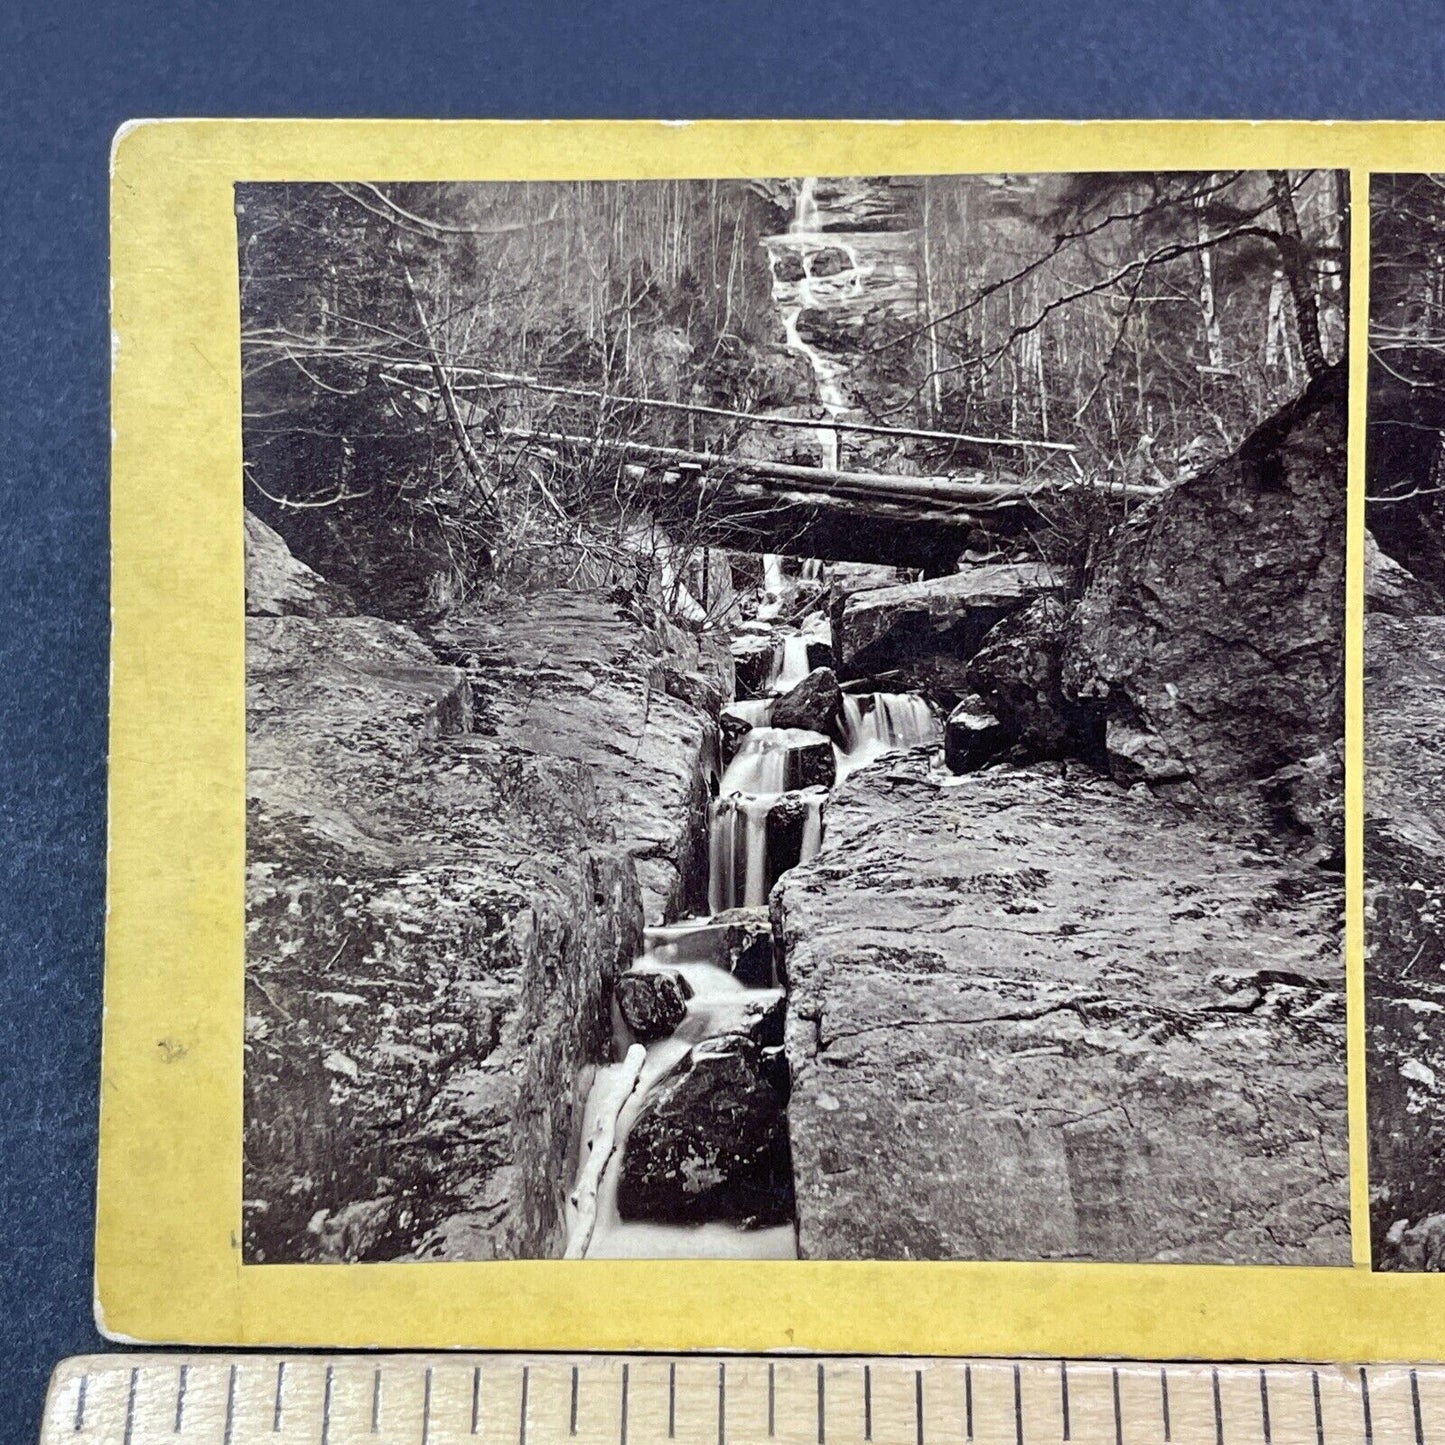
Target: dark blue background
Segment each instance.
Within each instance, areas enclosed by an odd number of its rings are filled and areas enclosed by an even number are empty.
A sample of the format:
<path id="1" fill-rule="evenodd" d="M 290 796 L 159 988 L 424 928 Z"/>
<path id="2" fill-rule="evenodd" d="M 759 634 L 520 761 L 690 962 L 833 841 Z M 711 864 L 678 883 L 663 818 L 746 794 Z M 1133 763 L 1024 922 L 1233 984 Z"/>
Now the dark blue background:
<path id="1" fill-rule="evenodd" d="M 647 0 L 643 3 L 411 3 L 407 0 L 197 0 L 166 5 L 0 0 L 0 726 L 0 1431 L 32 1441 L 48 1370 L 61 1355 L 92 1348 L 90 1266 L 102 938 L 107 627 L 106 172 L 110 135 L 126 117 L 170 115 L 579 116 L 1095 116 L 1422 117 L 1445 113 L 1445 36 L 1432 5 L 1329 0 L 976 3 L 960 0 L 779 0 Z"/>

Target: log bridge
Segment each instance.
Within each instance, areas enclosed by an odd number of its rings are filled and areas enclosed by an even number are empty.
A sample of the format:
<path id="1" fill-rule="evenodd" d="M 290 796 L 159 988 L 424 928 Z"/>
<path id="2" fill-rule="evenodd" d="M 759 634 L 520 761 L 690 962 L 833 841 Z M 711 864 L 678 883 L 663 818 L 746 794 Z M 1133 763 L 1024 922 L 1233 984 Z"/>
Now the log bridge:
<path id="1" fill-rule="evenodd" d="M 930 573 L 952 571 L 972 534 L 982 529 L 992 534 L 1021 532 L 1038 518 L 1040 498 L 1072 490 L 1101 490 L 1125 503 L 1158 495 L 1160 487 L 1106 480 L 1002 478 L 976 471 L 939 476 L 917 476 L 840 470 L 676 448 L 623 439 L 506 426 L 498 432 L 502 440 L 521 447 L 542 447 L 561 455 L 610 453 L 636 478 L 666 524 L 701 524 L 707 544 L 738 550 L 923 568 Z"/>

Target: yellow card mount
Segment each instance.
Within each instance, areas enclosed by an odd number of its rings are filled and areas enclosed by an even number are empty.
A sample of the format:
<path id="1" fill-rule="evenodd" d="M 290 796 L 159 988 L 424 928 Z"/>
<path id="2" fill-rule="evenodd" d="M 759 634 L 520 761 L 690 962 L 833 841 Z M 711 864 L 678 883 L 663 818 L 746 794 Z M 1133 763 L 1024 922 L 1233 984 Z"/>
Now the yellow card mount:
<path id="1" fill-rule="evenodd" d="M 55 1371 L 42 1427 L 42 1445 L 145 1445 L 181 1441 L 194 1445 L 461 1445 L 465 1441 L 493 1445 L 635 1445 L 672 1440 L 691 1445 L 842 1445 L 851 1441 L 887 1445 L 1296 1445 L 1430 1445 L 1445 1425 L 1445 1368 L 1436 1367 L 1007 1359 L 466 1354 L 396 1355 L 114 1354 L 69 1359 Z"/>

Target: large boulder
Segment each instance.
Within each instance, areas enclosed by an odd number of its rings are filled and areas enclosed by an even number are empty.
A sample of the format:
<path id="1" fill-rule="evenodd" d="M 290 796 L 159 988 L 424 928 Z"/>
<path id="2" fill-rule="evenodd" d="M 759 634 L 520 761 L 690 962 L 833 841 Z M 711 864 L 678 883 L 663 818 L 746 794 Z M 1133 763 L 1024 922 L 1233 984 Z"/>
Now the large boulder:
<path id="1" fill-rule="evenodd" d="M 919 690 L 950 707 L 964 694 L 974 690 L 968 679 L 968 664 L 990 631 L 1005 617 L 1041 595 L 1061 590 L 1061 579 L 1050 567 L 1039 563 L 971 565 L 952 575 L 853 594 L 844 605 L 833 643 L 843 677 L 876 677 L 885 680 L 890 691 Z"/>
<path id="2" fill-rule="evenodd" d="M 1434 586 L 1414 576 L 1395 559 L 1381 549 L 1372 533 L 1367 531 L 1365 539 L 1365 597 L 1367 610 L 1405 618 L 1424 615 L 1437 615 L 1445 613 L 1445 598 Z"/>
<path id="3" fill-rule="evenodd" d="M 684 977 L 672 971 L 652 970 L 633 970 L 621 975 L 614 984 L 614 995 L 623 1019 L 637 1040 L 644 1043 L 656 1041 L 673 1033 L 686 1016 L 688 1000 L 694 992 Z"/>
<path id="4" fill-rule="evenodd" d="M 1344 368 L 1335 368 L 1250 436 L 1237 452 L 1149 501 L 1124 524 L 1079 605 L 1064 666 L 1064 689 L 1072 699 L 1097 707 L 1108 720 L 1108 753 L 1124 778 L 1182 775 L 1210 803 L 1254 817 L 1263 813 L 1258 784 L 1290 763 L 1329 752 L 1343 734 L 1346 471 L 1346 389 Z"/>
<path id="5" fill-rule="evenodd" d="M 1371 1232 L 1378 1268 L 1407 1268 L 1416 1256 L 1440 1268 L 1440 1250 L 1420 1251 L 1421 1223 L 1445 1212 L 1445 931 L 1440 924 L 1445 915 L 1445 616 L 1401 618 L 1371 614 L 1366 625 L 1365 820 L 1367 1083 L 1370 1131 Z"/>
<path id="6" fill-rule="evenodd" d="M 349 594 L 342 588 L 328 582 L 312 569 L 294 557 L 281 536 L 248 509 L 244 514 L 245 540 L 245 587 L 247 615 L 320 617 L 354 615 L 357 609 Z"/>
<path id="7" fill-rule="evenodd" d="M 842 613 L 849 599 L 858 593 L 897 586 L 905 580 L 898 567 L 869 563 L 835 562 L 828 565 L 826 603 L 832 638 L 836 640 L 841 632 Z M 836 649 L 835 656 L 828 664 L 836 667 Z"/>
<path id="8" fill-rule="evenodd" d="M 770 722 L 773 727 L 804 729 L 835 738 L 839 733 L 842 711 L 842 695 L 836 674 L 828 667 L 817 667 L 790 690 L 775 700 L 770 708 Z"/>
<path id="9" fill-rule="evenodd" d="M 536 756 L 581 764 L 587 769 L 624 848 L 635 860 L 649 923 L 704 911 L 709 779 L 718 744 L 717 708 L 723 687 L 731 688 L 731 663 L 723 649 L 658 617 L 630 612 L 603 593 L 556 591 L 500 601 L 486 610 L 455 614 L 434 631 L 438 649 L 467 669 L 480 734 L 502 738 Z M 691 689 L 657 685 L 660 667 L 663 679 L 698 673 L 717 687 Z"/>
<path id="10" fill-rule="evenodd" d="M 672 1074 L 656 1085 L 638 1113 L 624 1140 L 617 1196 L 619 1215 L 625 1220 L 655 1220 L 681 1224 L 730 1219 L 759 1227 L 788 1224 L 792 1214 L 792 1182 L 783 1094 L 770 1082 L 764 1050 L 746 1035 L 733 1034 L 696 1045 Z"/>
<path id="11" fill-rule="evenodd" d="M 816 1259 L 1114 1260 L 1348 1266 L 1351 1256 L 1342 898 L 1339 878 L 1286 857 L 1237 846 L 1144 791 L 1131 793 L 1075 764 L 989 770 L 941 783 L 911 756 L 855 773 L 835 795 L 821 855 L 782 877 L 771 902 L 789 993 L 786 1044 L 794 1080 L 789 1108 L 801 1256 Z"/>
<path id="12" fill-rule="evenodd" d="M 1022 756 L 1039 759 L 1071 755 L 1094 761 L 1102 760 L 1103 722 L 1094 711 L 1067 698 L 1063 691 L 1062 666 L 1069 610 L 1061 598 L 1048 593 L 1001 620 L 989 633 L 967 666 L 966 678 L 988 711 L 998 719 L 1003 734 Z"/>
<path id="13" fill-rule="evenodd" d="M 996 758 L 1008 745 L 1008 737 L 1001 723 L 981 697 L 971 694 L 963 698 L 949 714 L 944 724 L 944 755 L 946 768 L 957 774 L 974 771 Z"/>
<path id="14" fill-rule="evenodd" d="M 577 1073 L 608 1056 L 610 984 L 640 947 L 641 905 L 634 863 L 614 841 L 611 815 L 585 766 L 478 732 L 478 702 L 463 670 L 440 664 L 410 628 L 368 617 L 250 617 L 247 628 L 247 880 L 243 1258 L 251 1262 L 427 1256 L 478 1259 L 548 1256 L 561 1250 Z"/>

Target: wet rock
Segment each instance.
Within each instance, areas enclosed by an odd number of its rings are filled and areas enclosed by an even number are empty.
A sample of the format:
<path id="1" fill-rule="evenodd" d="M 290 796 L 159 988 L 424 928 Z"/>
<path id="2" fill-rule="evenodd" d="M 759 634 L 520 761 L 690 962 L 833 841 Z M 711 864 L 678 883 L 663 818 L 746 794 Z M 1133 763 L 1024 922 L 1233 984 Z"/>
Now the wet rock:
<path id="1" fill-rule="evenodd" d="M 921 690 L 949 707 L 974 688 L 968 678 L 968 664 L 990 631 L 1009 613 L 1018 610 L 1040 595 L 1060 589 L 1060 577 L 1042 563 L 972 565 L 953 575 L 854 594 L 845 604 L 833 639 L 843 676 L 887 678 L 891 690 Z"/>
<path id="2" fill-rule="evenodd" d="M 1402 1268 L 1409 1259 L 1440 1257 L 1433 1247 L 1424 1250 L 1422 1221 L 1445 1213 L 1445 912 L 1445 617 L 1400 618 L 1371 613 L 1366 620 L 1365 834 L 1367 1083 L 1370 1130 L 1371 1230 L 1378 1268 Z M 1401 1238 L 1393 1248 L 1387 1240 L 1398 1226 Z"/>
<path id="3" fill-rule="evenodd" d="M 822 817 L 827 797 L 825 789 L 818 787 L 806 787 L 779 795 L 768 809 L 766 829 L 769 862 L 768 891 L 781 874 L 799 862 L 804 850 L 806 837 L 810 824 L 818 828 L 821 836 Z"/>
<path id="4" fill-rule="evenodd" d="M 766 1051 L 781 1050 L 784 1040 L 784 1023 L 786 1012 L 786 1001 L 781 991 L 760 991 L 762 997 L 748 1000 L 745 1007 L 746 1033 L 748 1037 Z M 771 1078 L 786 1102 L 787 1085 L 778 1083 L 779 1075 L 772 1073 Z M 764 1063 L 772 1067 L 772 1062 L 765 1052 Z"/>
<path id="5" fill-rule="evenodd" d="M 848 252 L 840 247 L 826 247 L 813 253 L 809 262 L 809 273 L 815 278 L 827 278 L 853 269 L 853 262 Z"/>
<path id="6" fill-rule="evenodd" d="M 820 858 L 783 876 L 771 901 L 789 992 L 786 1039 L 793 1080 L 789 1107 L 801 1256 L 817 1259 L 1139 1260 L 1347 1265 L 1351 1256 L 1341 880 L 1284 855 L 1244 849 L 1175 809 L 1075 766 L 988 770 L 940 785 L 917 758 L 895 758 L 853 775 L 835 794 Z"/>
<path id="7" fill-rule="evenodd" d="M 959 774 L 977 770 L 998 755 L 1008 744 L 1007 736 L 999 720 L 988 708 L 983 699 L 975 694 L 969 694 L 948 715 L 944 727 L 945 765 L 954 773 Z"/>
<path id="8" fill-rule="evenodd" d="M 293 556 L 282 537 L 248 509 L 244 514 L 245 536 L 245 577 L 246 611 L 248 615 L 320 617 L 354 615 L 357 607 L 345 590 L 328 582 L 317 573 Z"/>
<path id="9" fill-rule="evenodd" d="M 794 749 L 790 755 L 787 787 L 791 791 L 802 789 L 831 787 L 836 777 L 836 758 L 831 741 L 825 738 L 821 741 L 827 743 L 826 751 L 817 739 L 819 735 L 811 733 L 809 742 L 805 745 Z"/>
<path id="10" fill-rule="evenodd" d="M 777 281 L 785 283 L 799 283 L 806 279 L 808 273 L 802 257 L 796 250 L 779 250 L 773 263 L 773 275 Z"/>
<path id="11" fill-rule="evenodd" d="M 820 351 L 842 358 L 858 352 L 870 319 L 862 313 L 850 309 L 818 306 L 802 308 L 795 321 L 800 338 L 808 345 Z"/>
<path id="12" fill-rule="evenodd" d="M 673 1033 L 686 1016 L 688 999 L 692 996 L 693 989 L 681 975 L 668 971 L 641 970 L 624 973 L 614 983 L 614 994 L 624 1021 L 637 1040 L 644 1043 L 656 1041 Z"/>
<path id="13" fill-rule="evenodd" d="M 733 706 L 724 706 L 719 713 L 720 747 L 720 755 L 723 766 L 730 762 L 746 734 L 757 724 Z"/>
<path id="14" fill-rule="evenodd" d="M 839 734 L 842 706 L 842 696 L 837 677 L 830 668 L 819 667 L 774 702 L 770 712 L 770 724 L 775 727 L 805 729 L 832 738 Z"/>
<path id="15" fill-rule="evenodd" d="M 1109 752 L 1125 776 L 1185 775 L 1212 805 L 1268 822 L 1257 785 L 1283 766 L 1330 750 L 1343 734 L 1345 509 L 1346 501 L 1345 376 L 1337 367 L 1313 383 L 1306 394 L 1255 431 L 1237 452 L 1144 504 L 1117 533 L 1111 557 L 1100 567 L 1079 606 L 1065 659 L 1064 687 L 1068 697 L 1097 706 L 1109 720 Z"/>
<path id="16" fill-rule="evenodd" d="M 761 1227 L 788 1223 L 792 1210 L 792 1179 L 782 1095 L 766 1078 L 762 1048 L 744 1035 L 730 1035 L 695 1046 L 672 1074 L 658 1084 L 640 1110 L 625 1140 L 618 1189 L 618 1208 L 622 1219 L 691 1223 L 715 1220 L 743 1221 Z"/>
<path id="17" fill-rule="evenodd" d="M 834 656 L 832 647 L 829 641 L 819 638 L 810 637 L 807 642 L 807 664 L 810 670 L 833 667 Z"/>
<path id="18" fill-rule="evenodd" d="M 737 699 L 755 699 L 767 696 L 773 670 L 776 644 L 772 635 L 745 634 L 732 639 L 731 654 L 734 668 Z"/>
<path id="19" fill-rule="evenodd" d="M 719 964 L 748 988 L 769 988 L 775 984 L 771 918 L 766 907 L 730 909 L 714 916 L 713 923 L 723 930 Z"/>
<path id="20" fill-rule="evenodd" d="M 1445 614 L 1445 597 L 1431 584 L 1417 578 L 1379 547 L 1372 533 L 1367 532 L 1365 561 L 1366 595 L 1367 610 L 1399 617 Z"/>

